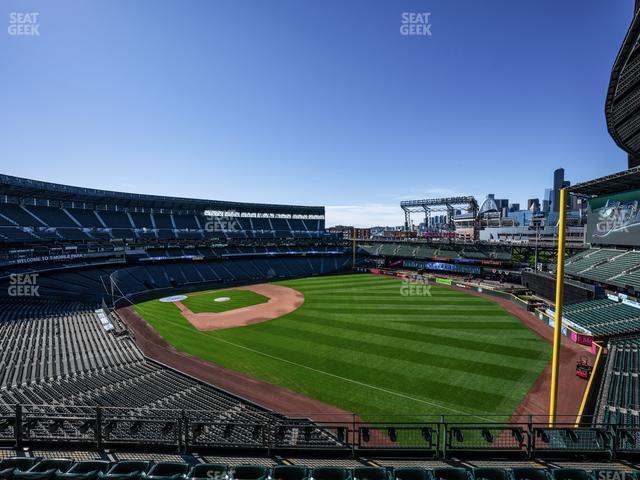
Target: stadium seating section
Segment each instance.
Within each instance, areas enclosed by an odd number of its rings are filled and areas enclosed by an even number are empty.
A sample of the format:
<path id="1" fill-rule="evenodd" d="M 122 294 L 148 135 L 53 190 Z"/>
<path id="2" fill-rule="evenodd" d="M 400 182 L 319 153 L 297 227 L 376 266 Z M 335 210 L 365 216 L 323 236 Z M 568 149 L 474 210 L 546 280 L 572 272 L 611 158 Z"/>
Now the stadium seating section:
<path id="1" fill-rule="evenodd" d="M 608 344 L 608 355 L 603 374 L 598 401 L 595 411 L 595 422 L 607 422 L 636 428 L 640 428 L 640 382 L 639 378 L 640 370 L 640 335 L 611 339 Z"/>
<path id="2" fill-rule="evenodd" d="M 364 251 L 369 254 L 375 256 L 427 259 L 437 258 L 456 259 L 493 260 L 511 261 L 512 257 L 510 248 L 501 246 L 491 245 L 469 244 L 445 244 L 431 243 L 427 244 L 417 243 L 372 242 L 361 246 Z"/>
<path id="3" fill-rule="evenodd" d="M 87 406 L 121 409 L 125 407 L 132 417 L 152 408 L 157 416 L 164 411 L 188 410 L 208 412 L 230 421 L 249 423 L 279 420 L 283 417 L 150 361 L 145 358 L 128 335 L 115 335 L 123 329 L 115 315 L 110 316 L 107 322 L 116 327 L 108 330 L 100 319 L 105 311 L 89 309 L 81 304 L 59 304 L 27 305 L 16 302 L 0 305 L 0 415 L 12 414 L 15 404 L 30 405 L 37 411 L 58 406 L 67 414 L 81 414 Z M 252 438 L 250 428 L 236 428 L 233 433 L 241 443 L 244 437 Z M 221 424 L 219 431 L 210 428 L 203 436 L 212 440 L 224 434 Z"/>
<path id="4" fill-rule="evenodd" d="M 253 217 L 218 218 L 195 214 L 164 213 L 53 207 L 0 203 L 0 240 L 8 243 L 48 241 L 54 240 L 83 241 L 166 240 L 183 239 L 203 240 L 208 239 L 232 239 L 321 238 L 324 234 L 324 220 L 295 218 Z"/>
<path id="5" fill-rule="evenodd" d="M 640 309 L 626 304 L 606 299 L 597 299 L 564 306 L 563 313 L 564 318 L 582 327 L 595 336 L 600 337 L 606 337 L 625 334 L 640 331 Z"/>
<path id="6" fill-rule="evenodd" d="M 0 461 L 0 480 L 99 480 L 193 480 L 206 479 L 251 480 L 437 480 L 597 480 L 608 478 L 621 478 L 638 479 L 638 472 L 628 467 L 605 469 L 587 470 L 573 467 L 557 468 L 546 468 L 514 463 L 509 468 L 493 466 L 471 468 L 447 466 L 431 468 L 386 466 L 384 460 L 376 462 L 376 466 L 362 464 L 353 467 L 333 466 L 327 461 L 296 459 L 296 463 L 276 463 L 277 460 L 254 458 L 262 463 L 243 463 L 232 465 L 221 463 L 192 463 L 182 460 L 122 460 L 115 462 L 104 460 L 75 460 L 60 458 L 53 459 L 25 457 L 12 457 Z M 226 460 L 239 460 L 229 456 Z M 390 460 L 391 464 L 403 462 Z M 359 464 L 354 460 L 348 463 Z"/>
<path id="7" fill-rule="evenodd" d="M 631 288 L 640 290 L 640 251 L 592 248 L 576 255 L 568 259 L 565 265 L 565 272 L 569 275 L 579 278 L 593 281 L 621 288 Z"/>

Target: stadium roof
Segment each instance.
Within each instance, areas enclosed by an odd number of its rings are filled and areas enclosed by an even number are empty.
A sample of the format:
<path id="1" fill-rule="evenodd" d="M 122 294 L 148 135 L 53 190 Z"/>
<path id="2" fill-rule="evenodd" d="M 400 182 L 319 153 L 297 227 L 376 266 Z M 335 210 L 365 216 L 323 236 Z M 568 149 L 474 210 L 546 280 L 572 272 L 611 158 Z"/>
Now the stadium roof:
<path id="1" fill-rule="evenodd" d="M 567 188 L 567 191 L 574 194 L 590 196 L 595 196 L 608 195 L 636 189 L 640 189 L 640 167 L 636 167 L 620 172 L 577 184 Z"/>
<path id="2" fill-rule="evenodd" d="M 640 64 L 640 50 L 637 45 L 640 38 L 640 11 L 636 5 L 635 14 L 613 66 L 605 104 L 605 116 L 609 132 L 618 146 L 637 159 L 640 155 L 640 76 L 637 71 Z"/>
<path id="3" fill-rule="evenodd" d="M 123 207 L 139 207 L 156 209 L 233 211 L 247 213 L 295 214 L 304 215 L 324 215 L 326 209 L 322 206 L 307 206 L 249 203 L 212 200 L 137 194 L 71 186 L 23 178 L 0 174 L 0 196 L 5 195 L 18 198 L 45 198 L 50 200 L 84 202 L 95 204 L 116 204 Z"/>

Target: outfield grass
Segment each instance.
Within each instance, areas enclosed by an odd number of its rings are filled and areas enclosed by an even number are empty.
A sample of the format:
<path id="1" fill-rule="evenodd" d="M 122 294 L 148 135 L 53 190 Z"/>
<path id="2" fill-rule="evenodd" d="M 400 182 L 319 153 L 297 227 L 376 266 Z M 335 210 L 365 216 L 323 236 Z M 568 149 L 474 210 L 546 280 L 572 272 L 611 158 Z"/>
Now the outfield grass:
<path id="1" fill-rule="evenodd" d="M 187 299 L 181 302 L 194 313 L 212 312 L 217 313 L 268 302 L 268 298 L 251 291 L 239 290 L 229 289 L 231 290 L 208 291 L 193 293 L 189 293 Z M 229 297 L 230 300 L 223 302 L 215 302 L 214 300 L 219 297 Z"/>
<path id="2" fill-rule="evenodd" d="M 161 335 L 178 349 L 224 366 L 361 414 L 365 419 L 382 414 L 507 415 L 513 411 L 550 359 L 550 348 L 547 343 L 492 301 L 435 285 L 431 286 L 431 296 L 407 297 L 401 295 L 401 282 L 395 278 L 366 275 L 347 275 L 339 277 L 318 277 L 280 282 L 303 293 L 306 301 L 299 309 L 278 319 L 246 327 L 210 332 L 200 332 L 182 317 L 175 305 L 151 301 L 137 305 L 136 309 Z"/>

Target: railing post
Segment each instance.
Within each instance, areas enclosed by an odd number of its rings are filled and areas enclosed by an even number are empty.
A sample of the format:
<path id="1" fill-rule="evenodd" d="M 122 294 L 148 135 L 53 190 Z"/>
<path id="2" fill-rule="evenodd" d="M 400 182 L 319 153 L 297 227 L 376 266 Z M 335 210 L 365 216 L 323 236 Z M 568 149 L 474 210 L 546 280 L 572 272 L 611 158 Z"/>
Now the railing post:
<path id="1" fill-rule="evenodd" d="M 15 409 L 15 428 L 14 426 L 15 444 L 16 448 L 21 448 L 23 440 L 22 427 L 23 424 L 22 419 L 22 407 L 20 404 L 16 404 Z"/>
<path id="2" fill-rule="evenodd" d="M 98 406 L 96 408 L 95 432 L 95 440 L 97 449 L 100 450 L 102 446 L 102 407 Z"/>
<path id="3" fill-rule="evenodd" d="M 181 410 L 181 429 L 183 429 L 184 441 L 183 447 L 185 452 L 188 451 L 189 447 L 189 420 L 188 418 L 185 410 Z"/>
<path id="4" fill-rule="evenodd" d="M 442 459 L 446 458 L 447 452 L 446 453 L 447 434 L 447 430 L 444 415 L 441 415 L 440 420 L 440 427 L 442 430 L 442 444 L 440 449 L 441 457 Z"/>
<path id="5" fill-rule="evenodd" d="M 533 443 L 534 439 L 533 438 L 534 433 L 533 430 L 533 422 L 532 415 L 530 414 L 528 415 L 527 426 L 528 430 L 527 439 L 528 437 L 527 444 L 527 458 L 530 459 L 533 457 L 533 451 L 532 453 Z"/>
<path id="6" fill-rule="evenodd" d="M 183 451 L 183 432 L 182 428 L 183 425 L 181 412 L 177 418 L 176 427 L 176 431 L 177 443 L 178 453 L 182 453 Z"/>
<path id="7" fill-rule="evenodd" d="M 351 443 L 352 447 L 351 449 L 352 457 L 355 458 L 356 444 L 356 424 L 357 422 L 355 413 L 353 413 L 352 416 L 352 432 L 351 437 L 352 435 Z M 354 246 L 355 244 L 355 239 L 354 241 Z"/>

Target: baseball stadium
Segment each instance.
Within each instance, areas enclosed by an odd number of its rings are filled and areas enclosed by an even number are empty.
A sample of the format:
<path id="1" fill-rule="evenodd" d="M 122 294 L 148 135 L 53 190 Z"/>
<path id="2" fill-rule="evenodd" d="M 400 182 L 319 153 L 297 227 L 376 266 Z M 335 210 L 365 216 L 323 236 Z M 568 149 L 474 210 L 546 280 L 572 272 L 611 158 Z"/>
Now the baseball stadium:
<path id="1" fill-rule="evenodd" d="M 219 478 L 231 480 L 614 480 L 640 477 L 640 237 L 637 233 L 640 196 L 640 58 L 637 47 L 640 34 L 640 4 L 613 65 L 608 91 L 602 92 L 608 133 L 629 158 L 627 170 L 571 185 L 559 182 L 557 219 L 544 227 L 531 223 L 536 240 L 515 240 L 514 227 L 498 220 L 500 207 L 492 195 L 483 202 L 470 195 L 401 201 L 398 210 L 405 228 L 385 237 L 365 234 L 359 228 L 329 229 L 326 206 L 226 201 L 97 189 L 0 174 L 0 480 L 187 480 Z M 424 215 L 424 226 L 438 225 L 422 238 L 411 233 L 411 215 Z M 584 204 L 583 236 L 570 206 Z M 481 237 L 492 228 L 511 239 Z"/>

